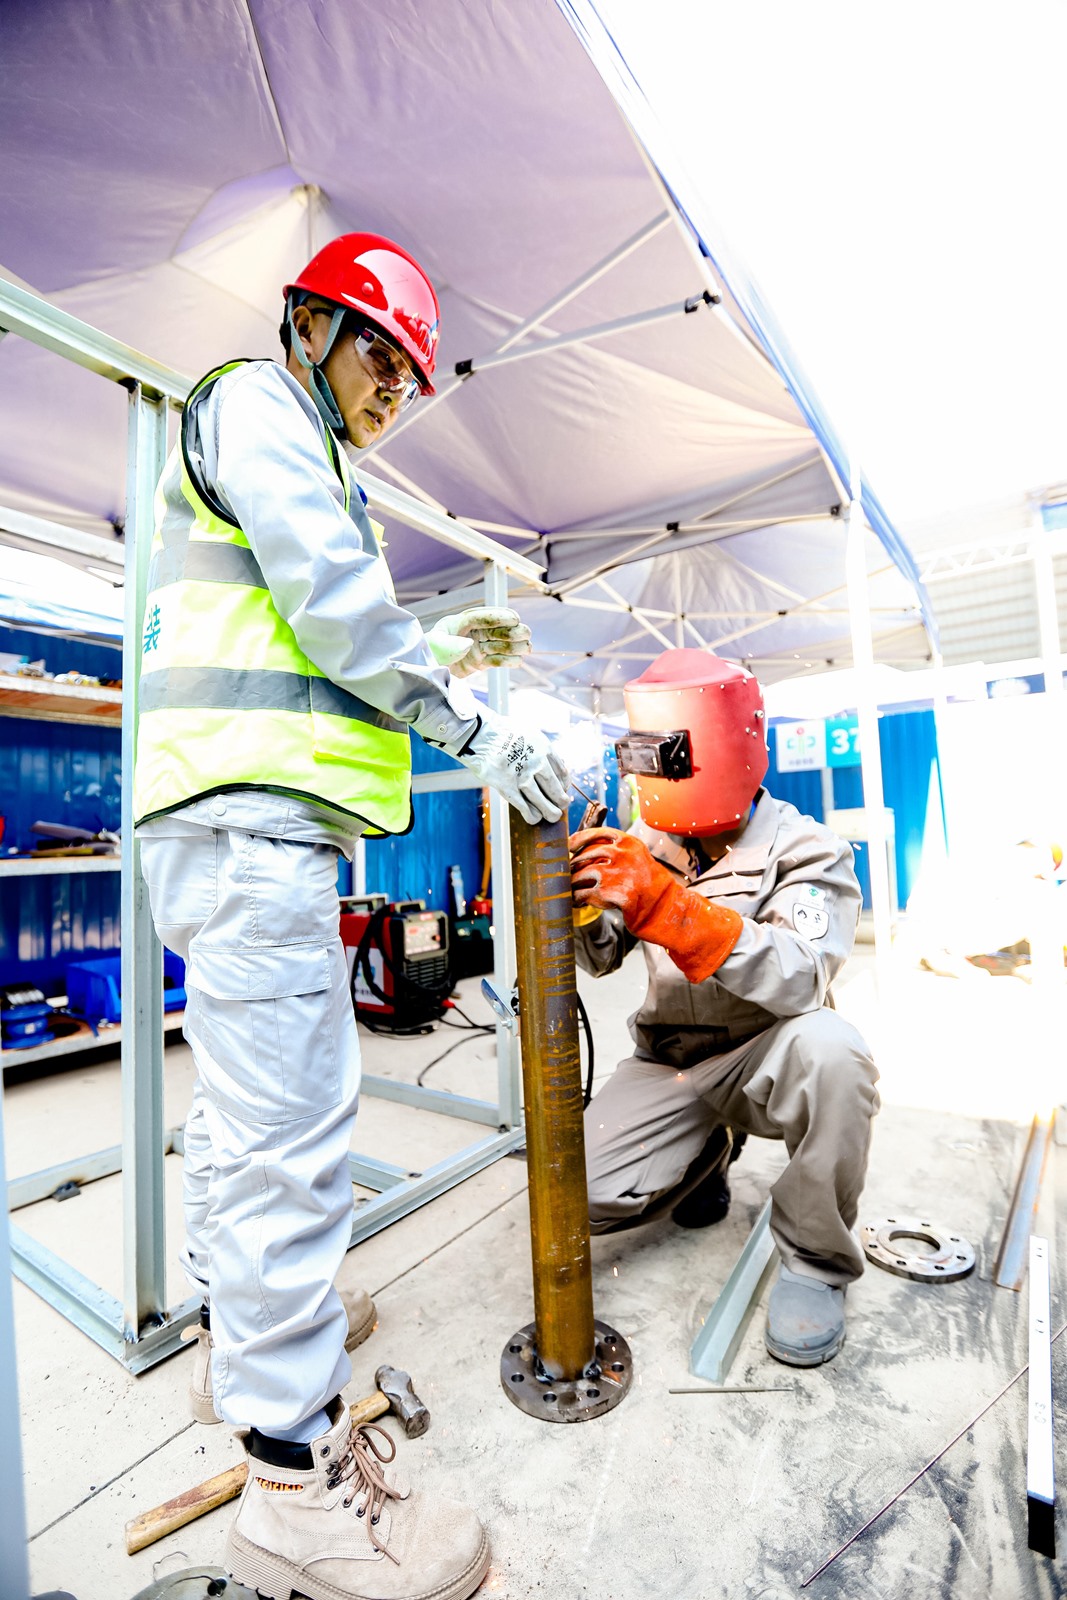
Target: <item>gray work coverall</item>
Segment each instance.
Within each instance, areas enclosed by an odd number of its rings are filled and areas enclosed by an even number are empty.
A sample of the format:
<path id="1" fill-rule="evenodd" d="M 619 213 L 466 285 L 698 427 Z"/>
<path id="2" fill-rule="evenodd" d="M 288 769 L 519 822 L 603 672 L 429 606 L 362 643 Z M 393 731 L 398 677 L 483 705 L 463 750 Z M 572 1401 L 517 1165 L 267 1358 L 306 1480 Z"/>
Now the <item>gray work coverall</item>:
<path id="1" fill-rule="evenodd" d="M 590 1104 L 585 1118 L 590 1215 L 593 1232 L 638 1215 L 682 1180 L 717 1124 L 786 1142 L 790 1163 L 772 1188 L 772 1233 L 785 1266 L 834 1285 L 843 1285 L 863 1272 L 863 1255 L 852 1232 L 866 1170 L 871 1121 L 878 1108 L 877 1072 L 861 1034 L 833 1010 L 828 988 L 852 949 L 861 900 L 850 848 L 825 827 L 761 790 L 746 829 L 723 858 L 708 867 L 695 842 L 638 825 L 632 830 L 661 862 L 702 895 L 740 913 L 745 926 L 732 952 L 713 977 L 691 985 L 662 947 L 643 944 L 649 983 L 644 1001 L 628 1022 L 636 1047 Z M 636 944 L 617 910 L 609 910 L 575 935 L 577 961 L 594 976 L 613 971 Z"/>

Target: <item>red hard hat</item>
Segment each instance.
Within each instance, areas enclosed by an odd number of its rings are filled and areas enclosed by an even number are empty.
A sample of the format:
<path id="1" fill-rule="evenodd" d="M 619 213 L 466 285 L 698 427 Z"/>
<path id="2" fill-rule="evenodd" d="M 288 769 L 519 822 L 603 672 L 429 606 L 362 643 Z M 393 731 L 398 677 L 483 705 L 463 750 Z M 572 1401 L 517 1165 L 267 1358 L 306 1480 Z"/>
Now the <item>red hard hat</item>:
<path id="1" fill-rule="evenodd" d="M 621 769 L 635 774 L 642 820 L 653 828 L 678 835 L 701 837 L 733 829 L 743 822 L 769 765 L 762 693 L 757 680 L 746 670 L 697 648 L 666 650 L 643 674 L 623 687 L 631 735 L 617 745 Z"/>
<path id="2" fill-rule="evenodd" d="M 419 264 L 395 242 L 372 233 L 349 233 L 334 239 L 315 255 L 296 280 L 282 290 L 286 298 L 293 292 L 314 293 L 341 306 L 349 306 L 366 313 L 367 321 L 393 341 L 409 357 L 424 394 L 435 394 L 431 379 L 434 370 L 439 330 L 439 307 L 433 286 Z"/>

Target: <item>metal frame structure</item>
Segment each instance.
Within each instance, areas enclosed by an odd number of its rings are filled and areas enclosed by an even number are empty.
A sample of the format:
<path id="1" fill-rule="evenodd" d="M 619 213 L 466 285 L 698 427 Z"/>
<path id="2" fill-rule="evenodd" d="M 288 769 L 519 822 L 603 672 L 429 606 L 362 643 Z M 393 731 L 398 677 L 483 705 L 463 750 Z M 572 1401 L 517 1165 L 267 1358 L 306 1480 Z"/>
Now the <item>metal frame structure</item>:
<path id="1" fill-rule="evenodd" d="M 152 922 L 133 826 L 132 783 L 123 785 L 121 893 L 123 1031 L 121 1041 L 122 1145 L 42 1170 L 6 1185 L 9 1211 L 37 1202 L 68 1181 L 83 1183 L 121 1172 L 123 1200 L 123 1296 L 121 1301 L 18 1227 L 10 1228 L 14 1274 L 135 1374 L 177 1351 L 182 1330 L 198 1315 L 198 1299 L 167 1306 L 163 1176 L 165 1155 L 183 1150 L 182 1131 L 164 1129 L 162 953 Z M 166 455 L 168 408 L 181 408 L 192 382 L 13 284 L 0 281 L 0 330 L 17 334 L 128 389 L 126 568 L 123 668 L 122 763 L 128 779 L 133 770 L 141 634 L 153 524 L 153 495 Z M 367 1075 L 364 1092 L 475 1123 L 492 1130 L 451 1157 L 418 1174 L 356 1153 L 350 1156 L 352 1181 L 377 1192 L 354 1216 L 351 1247 L 520 1146 L 524 1139 L 517 1039 L 502 1025 L 497 1028 L 498 1099 L 483 1101 Z M 369 505 L 484 563 L 486 603 L 497 605 L 507 601 L 509 577 L 534 590 L 541 590 L 538 565 L 442 512 L 361 471 Z M 516 973 L 511 911 L 510 843 L 506 803 L 494 793 L 490 807 L 496 871 L 496 984 L 510 994 Z M 22 516 L 18 533 L 55 546 L 61 544 L 61 526 Z M 490 704 L 505 711 L 508 689 L 505 670 L 491 673 Z M 88 537 L 71 531 L 70 547 L 95 556 Z M 468 773 L 457 772 L 455 786 L 467 787 Z"/>

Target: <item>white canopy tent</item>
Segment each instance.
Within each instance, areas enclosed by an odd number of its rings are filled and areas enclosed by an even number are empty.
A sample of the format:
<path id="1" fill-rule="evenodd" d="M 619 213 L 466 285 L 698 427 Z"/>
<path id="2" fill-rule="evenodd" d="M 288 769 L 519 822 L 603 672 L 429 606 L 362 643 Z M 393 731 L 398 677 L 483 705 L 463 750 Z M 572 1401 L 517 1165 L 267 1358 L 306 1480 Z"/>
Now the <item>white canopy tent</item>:
<path id="1" fill-rule="evenodd" d="M 620 685 L 666 646 L 702 643 L 753 666 L 767 681 L 791 674 L 799 661 L 869 664 L 873 647 L 896 665 L 927 661 L 931 646 L 924 597 L 908 553 L 834 438 L 751 283 L 728 267 L 673 155 L 593 9 L 544 0 L 450 0 L 376 8 L 361 0 L 164 0 L 138 9 L 118 0 L 52 0 L 46 29 L 32 0 L 10 0 L 0 11 L 0 213 L 3 217 L 0 346 L 0 538 L 105 572 L 119 564 L 128 507 L 134 571 L 125 617 L 124 766 L 132 765 L 139 628 L 153 505 L 168 419 L 198 373 L 235 354 L 275 354 L 281 287 L 326 239 L 353 227 L 391 234 L 423 261 L 440 290 L 443 328 L 437 390 L 357 464 L 374 508 L 391 524 L 389 557 L 400 596 L 424 615 L 455 607 L 465 596 L 514 597 L 536 633 L 528 679 L 608 714 L 621 705 Z M 135 1370 L 168 1353 L 195 1307 L 163 1309 L 161 977 L 125 798 L 123 825 L 123 998 L 134 1018 L 123 1039 L 123 1170 L 128 1238 L 123 1305 L 25 1238 L 16 1246 L 20 1274 Z M 501 1030 L 498 1106 L 465 1101 L 451 1112 L 500 1129 L 410 1186 L 363 1157 L 357 1168 L 387 1185 L 360 1217 L 366 1234 L 520 1142 L 515 1038 Z M 442 1109 L 446 1095 L 380 1080 L 377 1092 Z M 506 808 L 496 799 L 493 827 L 505 903 Z M 504 914 L 503 993 L 515 974 Z M 867 755 L 879 792 L 876 736 Z"/>
<path id="2" fill-rule="evenodd" d="M 344 228 L 376 228 L 407 243 L 441 287 L 442 337 L 437 401 L 422 401 L 360 465 L 538 563 L 553 598 L 522 599 L 539 649 L 527 672 L 575 700 L 617 709 L 619 685 L 666 645 L 707 643 L 775 680 L 805 662 L 843 664 L 852 660 L 844 563 L 848 463 L 752 284 L 726 262 L 687 166 L 713 191 L 713 163 L 681 162 L 592 8 L 526 0 L 502 9 L 482 0 L 383 8 L 253 0 L 164 0 L 150 8 L 56 0 L 47 31 L 29 0 L 9 0 L 0 16 L 2 268 L 58 306 L 191 377 L 233 353 L 275 353 L 281 286 L 320 244 Z M 12 338 L 0 350 L 0 523 L 11 543 L 33 541 L 35 517 L 72 530 L 63 555 L 97 569 L 113 563 L 124 517 L 122 398 L 38 347 Z M 901 666 L 928 660 L 930 645 L 914 566 L 873 496 L 865 492 L 870 612 L 878 656 Z M 401 597 L 426 612 L 438 594 L 481 582 L 482 562 L 453 556 L 424 533 L 394 534 L 389 553 Z"/>

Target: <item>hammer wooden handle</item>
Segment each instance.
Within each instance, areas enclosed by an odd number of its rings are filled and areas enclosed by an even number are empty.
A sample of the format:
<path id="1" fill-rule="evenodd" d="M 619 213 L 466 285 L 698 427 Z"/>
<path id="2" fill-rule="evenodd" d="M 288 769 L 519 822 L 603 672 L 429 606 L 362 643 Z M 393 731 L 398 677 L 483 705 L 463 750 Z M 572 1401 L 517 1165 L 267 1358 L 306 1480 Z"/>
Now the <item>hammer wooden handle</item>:
<path id="1" fill-rule="evenodd" d="M 132 1555 L 238 1496 L 244 1488 L 248 1473 L 248 1461 L 242 1462 L 129 1521 L 126 1525 L 125 1533 L 127 1554 Z M 390 1408 L 389 1398 L 378 1391 L 350 1407 L 353 1424 L 359 1427 L 385 1414 Z"/>
<path id="2" fill-rule="evenodd" d="M 239 1495 L 243 1490 L 248 1474 L 247 1461 L 241 1463 L 127 1522 L 125 1532 L 127 1553 L 132 1555 Z"/>

